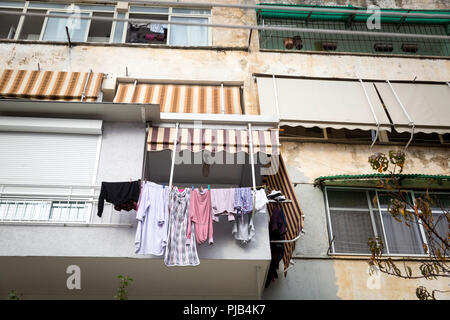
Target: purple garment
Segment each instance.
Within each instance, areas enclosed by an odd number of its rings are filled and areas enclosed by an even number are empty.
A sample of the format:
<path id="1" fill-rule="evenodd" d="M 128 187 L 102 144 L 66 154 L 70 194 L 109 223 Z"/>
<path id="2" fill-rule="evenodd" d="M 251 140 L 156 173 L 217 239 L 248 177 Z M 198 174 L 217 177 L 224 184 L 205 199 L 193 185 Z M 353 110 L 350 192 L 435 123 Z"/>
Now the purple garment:
<path id="1" fill-rule="evenodd" d="M 237 211 L 237 214 L 241 214 L 250 213 L 253 211 L 253 196 L 251 190 L 252 189 L 248 187 L 246 188 L 237 188 L 235 189 L 234 200 L 234 206 Z"/>
<path id="2" fill-rule="evenodd" d="M 141 195 L 137 212 L 136 219 L 138 220 L 135 239 L 135 254 L 150 254 L 158 256 L 163 255 L 168 241 L 168 224 L 169 220 L 168 211 L 168 197 L 169 189 L 157 184 L 150 182 L 145 182 L 142 188 Z"/>

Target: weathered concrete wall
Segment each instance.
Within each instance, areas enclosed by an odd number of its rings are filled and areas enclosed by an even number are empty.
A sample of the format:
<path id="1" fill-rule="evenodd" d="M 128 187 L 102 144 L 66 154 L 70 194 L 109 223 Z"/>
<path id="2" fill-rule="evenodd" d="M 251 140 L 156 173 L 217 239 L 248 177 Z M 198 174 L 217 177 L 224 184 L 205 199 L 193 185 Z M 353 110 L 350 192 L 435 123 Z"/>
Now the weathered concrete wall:
<path id="1" fill-rule="evenodd" d="M 382 152 L 386 154 L 391 150 L 402 150 L 404 147 L 384 146 L 374 146 L 371 150 L 369 145 L 330 144 L 322 143 L 310 143 L 282 142 L 282 150 L 283 156 L 287 164 L 293 182 L 313 183 L 316 177 L 341 174 L 361 174 L 374 173 L 370 167 L 368 161 L 368 157 L 375 152 Z M 407 150 L 407 159 L 403 173 L 441 174 L 450 175 L 450 148 L 409 146 Z"/>
<path id="2" fill-rule="evenodd" d="M 247 114 L 255 114 L 259 112 L 256 83 L 251 74 L 258 73 L 299 76 L 349 78 L 359 78 L 401 80 L 423 80 L 448 81 L 450 70 L 450 60 L 440 59 L 428 59 L 314 54 L 261 52 L 205 50 L 191 49 L 174 49 L 120 46 L 94 46 L 82 45 L 69 48 L 65 45 L 0 43 L 0 66 L 7 68 L 36 69 L 39 62 L 41 70 L 85 71 L 104 72 L 110 80 L 119 77 L 126 77 L 126 67 L 130 78 L 154 79 L 226 81 L 240 81 L 244 83 L 244 102 Z"/>
<path id="3" fill-rule="evenodd" d="M 392 149 L 400 149 L 400 147 L 376 146 L 371 150 L 368 145 L 355 145 L 293 142 L 282 142 L 282 152 L 292 182 L 299 184 L 294 188 L 305 217 L 304 222 L 305 234 L 297 241 L 294 256 L 295 265 L 289 270 L 286 279 L 282 274 L 282 266 L 279 278 L 265 290 L 264 299 L 416 299 L 415 289 L 422 285 L 430 289 L 448 290 L 448 281 L 444 279 L 430 281 L 422 279 L 418 280 L 406 280 L 384 275 L 377 277 L 370 278 L 368 272 L 367 257 L 357 260 L 353 258 L 341 257 L 337 260 L 327 255 L 329 244 L 325 204 L 322 190 L 312 185 L 314 179 L 320 176 L 340 174 L 365 174 L 373 172 L 367 161 L 369 155 L 375 152 L 387 152 Z M 404 173 L 444 174 L 450 174 L 450 148 L 428 148 L 409 146 L 407 154 L 407 159 Z M 439 299 L 450 299 L 450 294 L 439 295 Z M 419 262 L 407 262 L 412 267 L 417 266 Z"/>
<path id="4" fill-rule="evenodd" d="M 279 299 L 286 300 L 312 299 L 329 300 L 341 299 L 346 300 L 417 300 L 415 292 L 418 286 L 425 286 L 429 291 L 434 290 L 448 291 L 448 280 L 411 280 L 403 279 L 379 273 L 370 277 L 367 261 L 351 259 L 342 260 L 332 259 L 295 259 L 295 265 L 288 272 L 286 277 L 280 274 L 278 279 L 265 289 L 263 299 L 275 300 Z M 450 293 L 436 293 L 436 298 L 440 300 L 450 300 Z M 420 262 L 408 261 L 407 265 L 415 270 Z"/>

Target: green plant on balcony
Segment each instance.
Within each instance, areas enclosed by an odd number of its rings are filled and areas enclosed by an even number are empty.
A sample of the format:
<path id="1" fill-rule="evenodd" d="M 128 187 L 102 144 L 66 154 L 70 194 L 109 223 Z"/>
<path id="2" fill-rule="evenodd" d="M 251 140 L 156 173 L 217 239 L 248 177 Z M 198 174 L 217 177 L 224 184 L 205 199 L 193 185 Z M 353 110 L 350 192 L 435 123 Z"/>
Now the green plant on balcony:
<path id="1" fill-rule="evenodd" d="M 127 276 L 118 275 L 119 281 L 119 289 L 118 287 L 117 295 L 113 296 L 118 300 L 128 300 L 128 293 L 127 289 L 131 281 L 132 283 L 133 279 Z"/>

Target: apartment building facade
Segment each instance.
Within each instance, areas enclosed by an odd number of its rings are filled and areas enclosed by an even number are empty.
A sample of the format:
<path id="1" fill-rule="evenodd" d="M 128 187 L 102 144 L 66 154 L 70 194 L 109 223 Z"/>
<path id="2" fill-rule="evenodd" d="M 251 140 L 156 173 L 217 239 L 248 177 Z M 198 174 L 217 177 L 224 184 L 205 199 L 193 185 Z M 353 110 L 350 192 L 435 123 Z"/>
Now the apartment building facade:
<path id="1" fill-rule="evenodd" d="M 0 2 L 0 60 L 2 72 L 0 82 L 0 294 L 6 298 L 10 289 L 22 294 L 24 299 L 112 299 L 118 287 L 117 274 L 128 275 L 134 279 L 129 290 L 129 299 L 233 299 L 415 299 L 415 287 L 422 285 L 447 291 L 448 282 L 440 280 L 402 280 L 387 276 L 369 277 L 367 238 L 377 234 L 384 238 L 392 258 L 407 256 L 412 265 L 427 257 L 421 246 L 426 240 L 421 226 L 403 230 L 387 214 L 384 202 L 373 208 L 368 199 L 384 191 L 360 175 L 373 174 L 366 159 L 373 153 L 407 149 L 406 175 L 425 174 L 441 181 L 435 193 L 448 207 L 450 192 L 449 180 L 450 101 L 450 8 L 445 1 L 310 1 L 258 3 L 221 0 L 186 6 L 181 2 L 52 1 Z M 222 219 L 214 225 L 215 245 L 198 247 L 201 264 L 195 267 L 166 267 L 160 257 L 135 255 L 136 211 L 119 212 L 107 204 L 101 218 L 97 216 L 97 202 L 102 181 L 150 180 L 165 185 L 222 187 L 263 185 L 265 180 L 262 168 L 280 154 L 292 195 L 285 206 L 292 216 L 284 250 L 290 254 L 281 262 L 277 279 L 264 288 L 272 256 L 267 215 L 255 215 L 256 237 L 244 247 L 231 237 L 232 224 Z M 233 161 L 217 162 L 205 167 L 205 162 L 176 162 L 171 156 L 178 143 L 190 159 L 207 150 L 209 142 L 196 139 L 207 130 L 223 133 L 221 145 Z M 79 266 L 82 288 L 69 290 L 67 284 L 69 266 Z M 408 189 L 412 198 L 424 191 L 418 182 Z M 382 29 L 368 28 L 368 21 L 375 13 Z M 245 137 L 243 153 L 232 137 Z M 370 5 L 378 5 L 382 11 L 367 12 Z M 383 32 L 391 35 L 368 35 L 363 32 Z M 402 33 L 426 37 L 398 36 Z"/>

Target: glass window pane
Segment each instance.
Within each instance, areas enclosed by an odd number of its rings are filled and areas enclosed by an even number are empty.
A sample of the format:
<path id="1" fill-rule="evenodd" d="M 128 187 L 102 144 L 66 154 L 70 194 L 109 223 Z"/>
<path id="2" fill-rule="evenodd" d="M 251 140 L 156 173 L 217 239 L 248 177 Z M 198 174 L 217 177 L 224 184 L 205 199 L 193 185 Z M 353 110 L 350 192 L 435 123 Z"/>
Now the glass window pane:
<path id="1" fill-rule="evenodd" d="M 114 12 L 115 8 L 114 6 L 95 5 L 77 5 L 81 10 L 92 11 L 103 11 Z"/>
<path id="2" fill-rule="evenodd" d="M 44 33 L 43 40 L 52 41 L 67 41 L 67 36 L 65 27 L 67 26 L 69 30 L 70 39 L 74 42 L 84 42 L 88 23 L 88 19 L 79 19 L 77 15 L 85 16 L 89 16 L 89 13 L 84 13 L 74 14 L 70 13 L 54 12 L 55 14 L 59 14 L 64 15 L 69 17 L 67 18 L 48 18 L 46 28 Z"/>
<path id="3" fill-rule="evenodd" d="M 167 23 L 168 17 L 167 15 L 161 15 L 139 14 L 129 14 L 130 19 L 143 19 L 160 20 L 160 23 L 136 23 L 128 24 L 127 43 L 137 43 L 160 44 L 167 44 L 167 33 L 168 27 Z"/>
<path id="4" fill-rule="evenodd" d="M 374 234 L 370 214 L 368 210 L 367 212 L 361 211 L 350 211 L 352 210 L 344 211 L 340 210 L 338 211 L 330 210 L 330 214 L 332 229 L 334 238 L 334 247 L 336 253 L 370 253 L 368 242 L 369 238 L 374 238 Z"/>
<path id="5" fill-rule="evenodd" d="M 170 34 L 170 45 L 195 46 L 208 46 L 208 28 L 201 26 L 177 25 L 172 24 Z M 206 18 L 194 18 L 176 17 L 172 17 L 171 21 L 178 22 L 184 22 L 199 23 L 206 24 L 209 20 Z"/>
<path id="6" fill-rule="evenodd" d="M 112 25 L 112 21 L 98 20 L 92 20 L 89 29 L 88 42 L 109 42 L 111 31 Z M 113 13 L 94 12 L 93 15 L 95 17 L 104 17 L 113 18 Z"/>
<path id="7" fill-rule="evenodd" d="M 113 42 L 116 43 L 122 43 L 123 32 L 125 24 L 125 22 L 116 22 L 115 30 L 114 35 Z M 125 18 L 125 13 L 118 13 L 117 16 L 117 18 Z"/>
<path id="8" fill-rule="evenodd" d="M 418 225 L 417 221 L 409 223 L 408 221 L 409 227 L 404 222 L 400 222 L 394 219 L 388 212 L 383 210 L 382 214 L 384 226 L 389 247 L 389 252 L 396 254 L 423 254 L 423 244 Z"/>
<path id="9" fill-rule="evenodd" d="M 20 39 L 31 40 L 39 40 L 40 35 L 45 19 L 45 17 L 39 16 L 27 16 L 26 18 L 25 16 L 23 27 L 22 25 L 21 33 L 19 37 Z M 46 10 L 32 10 L 28 9 L 27 12 L 38 13 L 46 14 Z"/>
<path id="10" fill-rule="evenodd" d="M 14 37 L 16 33 L 18 24 L 21 16 L 19 15 L 5 14 L 1 14 L 0 17 L 0 39 L 14 39 Z M 23 10 L 17 9 L 2 9 L 2 11 L 9 11 L 20 12 Z"/>
<path id="11" fill-rule="evenodd" d="M 368 209 L 368 205 L 366 193 L 365 191 L 351 191 L 347 190 L 327 189 L 327 193 L 329 205 L 330 208 L 357 208 Z"/>
<path id="12" fill-rule="evenodd" d="M 430 199 L 431 200 L 426 200 L 426 196 L 425 193 L 421 193 L 415 192 L 415 197 L 418 198 L 420 197 L 427 201 L 429 201 L 431 208 L 434 211 L 441 212 L 444 210 L 449 210 L 450 208 L 450 194 L 429 193 Z"/>
<path id="13" fill-rule="evenodd" d="M 134 6 L 130 6 L 130 8 L 129 12 L 134 12 L 153 13 L 166 13 L 166 15 L 169 11 L 169 8 L 157 7 L 152 7 Z"/>
<path id="14" fill-rule="evenodd" d="M 432 214 L 433 218 L 433 222 L 434 228 L 437 234 L 443 239 L 448 239 L 449 235 L 449 224 L 447 219 L 444 213 L 434 213 Z M 433 232 L 431 235 L 431 240 L 429 235 L 425 232 L 426 236 L 427 236 L 428 242 L 429 245 L 433 245 L 433 247 L 437 248 L 441 246 L 442 242 Z"/>
<path id="15" fill-rule="evenodd" d="M 40 2 L 30 2 L 28 7 L 31 8 L 51 8 L 49 9 L 55 8 L 60 9 L 65 8 L 69 5 L 65 4 L 52 3 Z"/>
<path id="16" fill-rule="evenodd" d="M 394 196 L 396 199 L 398 193 L 396 192 L 393 194 L 385 192 L 378 192 L 378 198 L 380 205 L 381 208 L 383 209 L 387 209 L 391 201 L 391 198 Z M 406 192 L 402 194 L 402 197 L 407 201 L 411 203 L 412 203 L 411 195 L 410 192 Z"/>
<path id="17" fill-rule="evenodd" d="M 210 14 L 211 10 L 203 9 L 191 9 L 177 8 L 173 8 L 172 11 L 173 13 L 188 14 Z"/>
<path id="18" fill-rule="evenodd" d="M 6 7 L 19 8 L 23 8 L 25 4 L 25 2 L 6 1 L 0 1 L 0 7 Z"/>

